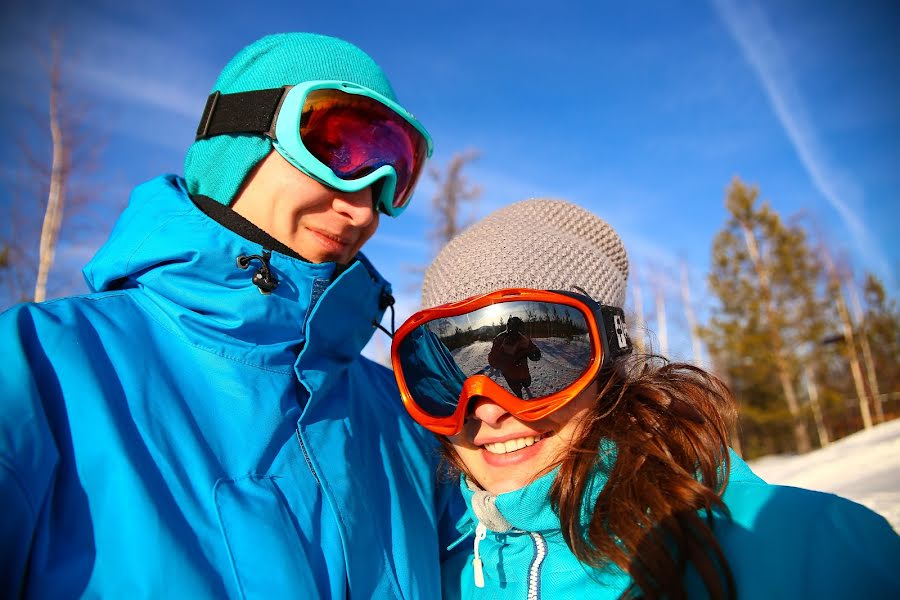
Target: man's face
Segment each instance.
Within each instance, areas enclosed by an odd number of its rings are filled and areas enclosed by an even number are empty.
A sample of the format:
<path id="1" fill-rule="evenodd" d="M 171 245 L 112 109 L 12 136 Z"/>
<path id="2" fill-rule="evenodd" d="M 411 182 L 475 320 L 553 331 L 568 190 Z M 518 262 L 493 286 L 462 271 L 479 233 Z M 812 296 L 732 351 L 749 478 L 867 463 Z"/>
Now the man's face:
<path id="1" fill-rule="evenodd" d="M 379 213 L 373 208 L 372 191 L 370 187 L 356 192 L 343 192 L 326 186 L 302 173 L 273 150 L 248 176 L 232 205 L 233 209 L 270 235 L 313 263 L 332 262 L 347 264 L 352 260 L 366 241 L 374 234 L 379 222 Z"/>
<path id="2" fill-rule="evenodd" d="M 507 327 L 508 331 L 515 333 L 521 332 L 523 328 L 523 323 L 519 318 L 511 317 L 508 321 Z"/>

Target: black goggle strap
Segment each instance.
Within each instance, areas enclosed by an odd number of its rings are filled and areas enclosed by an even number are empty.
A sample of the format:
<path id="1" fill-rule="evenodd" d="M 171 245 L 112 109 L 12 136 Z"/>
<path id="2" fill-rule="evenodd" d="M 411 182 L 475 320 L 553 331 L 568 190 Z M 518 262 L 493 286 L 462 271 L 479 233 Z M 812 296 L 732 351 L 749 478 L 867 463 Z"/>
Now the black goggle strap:
<path id="1" fill-rule="evenodd" d="M 275 120 L 283 100 L 291 86 L 228 94 L 221 94 L 218 90 L 209 96 L 197 130 L 195 140 L 226 134 L 244 133 L 264 135 L 274 139 Z"/>

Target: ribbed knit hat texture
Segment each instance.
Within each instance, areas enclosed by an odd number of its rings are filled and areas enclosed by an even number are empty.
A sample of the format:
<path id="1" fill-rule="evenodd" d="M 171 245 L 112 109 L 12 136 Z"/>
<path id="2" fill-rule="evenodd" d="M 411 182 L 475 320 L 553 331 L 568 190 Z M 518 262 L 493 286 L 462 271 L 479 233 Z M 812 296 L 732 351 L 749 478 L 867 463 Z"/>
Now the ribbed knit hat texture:
<path id="1" fill-rule="evenodd" d="M 336 38 L 310 33 L 283 33 L 266 36 L 241 50 L 223 69 L 213 89 L 225 94 L 273 88 L 318 80 L 338 80 L 356 83 L 395 100 L 393 89 L 380 67 L 362 50 L 350 43 Z M 190 193 L 205 195 L 227 205 L 231 204 L 244 178 L 272 149 L 272 142 L 263 136 L 238 134 L 216 136 L 197 141 L 189 148 L 185 162 L 185 176 Z M 199 122 L 203 108 L 202 104 L 197 106 L 197 118 Z"/>
<path id="2" fill-rule="evenodd" d="M 500 289 L 509 288 L 574 291 L 573 286 L 581 287 L 595 300 L 603 304 L 620 307 L 624 306 L 628 268 L 628 259 L 621 239 L 608 223 L 586 210 L 567 201 L 551 199 L 532 199 L 511 204 L 492 213 L 459 234 L 442 249 L 426 271 L 423 284 L 422 303 L 424 307 L 432 307 Z"/>

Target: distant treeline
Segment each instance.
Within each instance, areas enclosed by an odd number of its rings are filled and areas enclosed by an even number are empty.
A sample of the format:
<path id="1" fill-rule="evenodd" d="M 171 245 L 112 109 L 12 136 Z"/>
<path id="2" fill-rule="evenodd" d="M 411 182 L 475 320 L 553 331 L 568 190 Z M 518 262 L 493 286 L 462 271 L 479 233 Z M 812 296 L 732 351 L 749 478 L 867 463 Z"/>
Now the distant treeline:
<path id="1" fill-rule="evenodd" d="M 533 339 L 554 338 L 561 338 L 569 340 L 587 333 L 587 329 L 582 325 L 565 316 L 546 314 L 541 317 L 535 316 L 535 319 L 524 320 L 524 334 Z M 469 328 L 463 329 L 456 327 L 453 333 L 448 336 L 439 333 L 441 340 L 449 350 L 453 351 L 461 347 L 470 345 L 477 342 L 492 342 L 494 338 L 507 329 L 505 324 L 493 324 L 473 329 Z"/>

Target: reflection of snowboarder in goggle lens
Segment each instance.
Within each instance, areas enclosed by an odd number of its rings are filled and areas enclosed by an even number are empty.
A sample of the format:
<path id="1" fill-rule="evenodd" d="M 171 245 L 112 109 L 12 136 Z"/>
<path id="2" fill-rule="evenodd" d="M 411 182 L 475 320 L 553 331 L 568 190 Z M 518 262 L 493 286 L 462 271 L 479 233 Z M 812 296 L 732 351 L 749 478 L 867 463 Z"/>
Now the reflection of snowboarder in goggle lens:
<path id="1" fill-rule="evenodd" d="M 499 369 L 510 389 L 517 397 L 523 397 L 523 388 L 530 388 L 532 380 L 527 360 L 536 361 L 541 359 L 541 351 L 528 336 L 523 333 L 524 323 L 520 317 L 510 316 L 507 322 L 506 330 L 501 332 L 494 338 L 491 350 L 488 356 L 488 362 L 492 368 Z"/>

